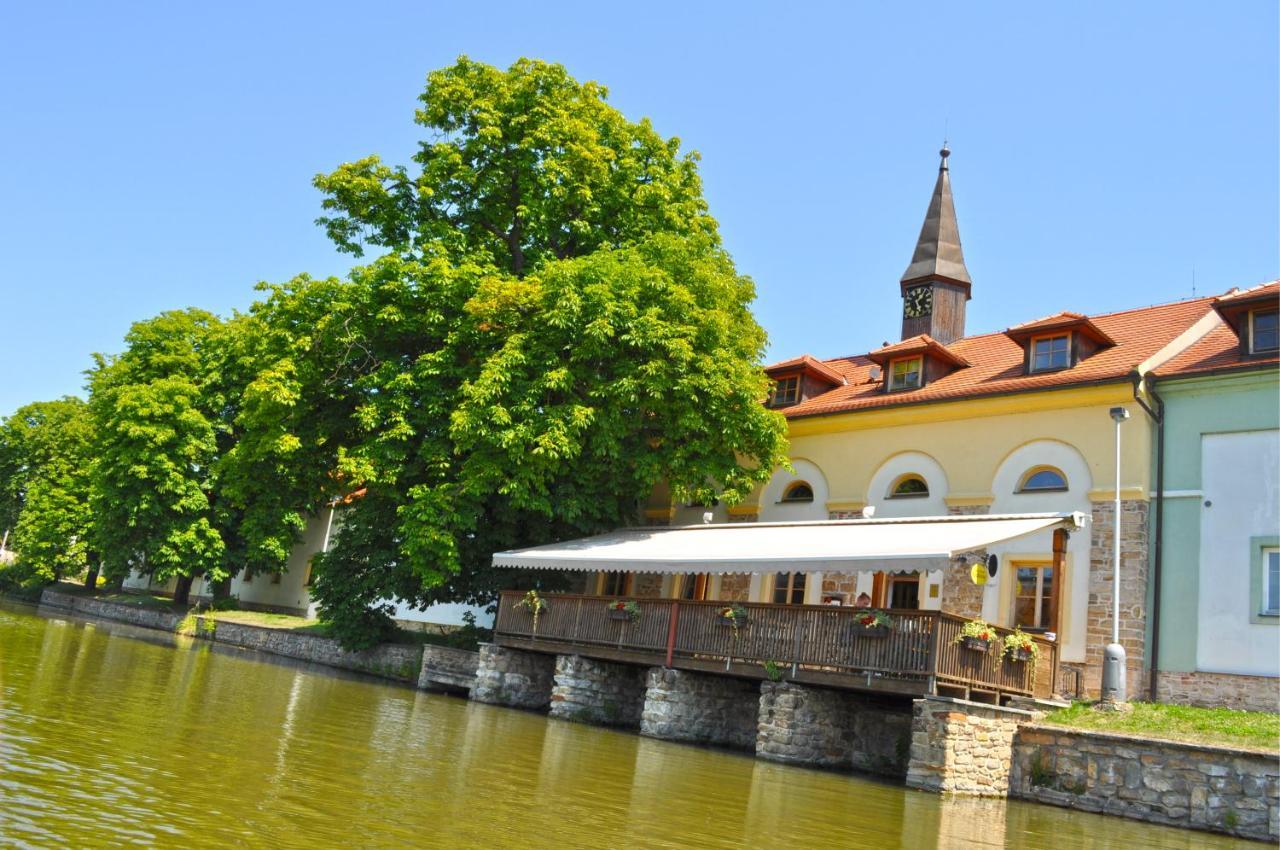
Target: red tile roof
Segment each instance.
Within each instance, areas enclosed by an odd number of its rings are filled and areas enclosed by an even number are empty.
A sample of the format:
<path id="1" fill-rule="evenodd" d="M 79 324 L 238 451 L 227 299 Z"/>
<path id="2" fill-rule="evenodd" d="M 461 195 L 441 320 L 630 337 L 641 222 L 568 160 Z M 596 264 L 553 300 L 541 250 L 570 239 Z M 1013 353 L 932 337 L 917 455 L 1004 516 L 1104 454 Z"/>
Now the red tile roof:
<path id="1" fill-rule="evenodd" d="M 768 375 L 773 376 L 786 371 L 807 371 L 835 386 L 839 386 L 844 383 L 844 376 L 808 353 L 795 358 L 766 366 L 764 370 Z"/>
<path id="2" fill-rule="evenodd" d="M 952 365 L 961 367 L 970 365 L 968 361 L 927 334 L 920 334 L 897 343 L 883 347 L 868 354 L 866 359 L 885 367 L 890 360 L 898 356 L 906 356 L 920 354 L 927 354 Z"/>
<path id="3" fill-rule="evenodd" d="M 1221 324 L 1183 351 L 1153 371 L 1158 378 L 1190 376 L 1219 372 L 1274 368 L 1280 363 L 1280 352 L 1262 355 L 1249 355 L 1242 353 L 1239 335 L 1230 324 Z M 1231 292 L 1212 300 L 1212 307 L 1229 321 L 1232 314 L 1255 304 L 1265 304 L 1269 299 L 1280 304 L 1280 281 L 1273 281 L 1246 289 Z"/>
<path id="4" fill-rule="evenodd" d="M 1280 281 L 1273 281 L 1242 290 L 1234 290 L 1213 300 L 1213 307 L 1229 325 L 1239 331 L 1241 318 L 1250 310 L 1256 308 L 1280 304 Z"/>
<path id="5" fill-rule="evenodd" d="M 1117 344 L 1097 352 L 1065 370 L 1027 375 L 1024 366 L 1024 348 L 1003 332 L 967 337 L 953 342 L 946 348 L 972 364 L 932 381 L 921 389 L 886 394 L 882 382 L 871 380 L 872 361 L 864 355 L 828 359 L 822 363 L 845 377 L 848 383 L 783 410 L 788 419 L 904 405 L 1122 381 L 1141 363 L 1156 353 L 1209 311 L 1212 297 L 1202 298 L 1090 317 L 1091 322 Z"/>
<path id="6" fill-rule="evenodd" d="M 1102 345 L 1111 345 L 1115 342 L 1088 317 L 1079 313 L 1065 311 L 1060 313 L 1011 327 L 1005 331 L 1006 335 L 1018 342 L 1024 342 L 1037 334 L 1060 330 L 1074 330 Z"/>

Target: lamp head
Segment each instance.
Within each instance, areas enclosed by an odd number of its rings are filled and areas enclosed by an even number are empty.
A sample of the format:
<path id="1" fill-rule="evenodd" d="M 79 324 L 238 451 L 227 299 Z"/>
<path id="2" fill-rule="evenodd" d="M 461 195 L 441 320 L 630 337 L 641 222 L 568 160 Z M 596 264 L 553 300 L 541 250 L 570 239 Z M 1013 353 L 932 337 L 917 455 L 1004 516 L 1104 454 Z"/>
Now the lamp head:
<path id="1" fill-rule="evenodd" d="M 1118 423 L 1127 420 L 1130 416 L 1129 411 L 1123 407 L 1114 407 L 1110 409 L 1110 417 Z"/>

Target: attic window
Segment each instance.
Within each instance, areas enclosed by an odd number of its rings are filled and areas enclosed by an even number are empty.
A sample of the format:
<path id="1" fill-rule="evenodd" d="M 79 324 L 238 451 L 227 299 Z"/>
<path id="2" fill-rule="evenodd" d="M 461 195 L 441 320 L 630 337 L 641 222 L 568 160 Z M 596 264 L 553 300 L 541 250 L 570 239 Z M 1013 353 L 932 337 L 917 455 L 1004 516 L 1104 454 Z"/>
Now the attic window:
<path id="1" fill-rule="evenodd" d="M 1052 467 L 1037 467 L 1028 471 L 1024 476 L 1016 492 L 1020 493 L 1037 492 L 1059 492 L 1068 490 L 1067 480 L 1061 471 Z"/>
<path id="2" fill-rule="evenodd" d="M 800 380 L 799 376 L 795 375 L 776 379 L 768 407 L 783 407 L 796 404 L 799 400 Z"/>
<path id="3" fill-rule="evenodd" d="M 807 482 L 801 481 L 797 481 L 788 486 L 783 495 L 780 501 L 784 503 L 807 503 L 814 501 L 814 494 L 812 488 Z"/>
<path id="4" fill-rule="evenodd" d="M 1280 327 L 1278 323 L 1279 311 L 1275 309 L 1253 311 L 1250 315 L 1251 336 L 1250 345 L 1251 353 L 1273 352 L 1280 349 Z"/>
<path id="5" fill-rule="evenodd" d="M 1031 372 L 1039 372 L 1056 370 L 1070 367 L 1070 334 L 1060 334 L 1058 335 L 1033 338 L 1031 354 Z"/>
<path id="6" fill-rule="evenodd" d="M 917 357 L 891 361 L 889 391 L 895 391 L 919 388 L 922 382 L 923 366 L 923 357 Z"/>
<path id="7" fill-rule="evenodd" d="M 922 477 L 916 474 L 908 474 L 897 479 L 891 489 L 889 498 L 904 498 L 925 497 L 929 495 L 928 485 Z"/>

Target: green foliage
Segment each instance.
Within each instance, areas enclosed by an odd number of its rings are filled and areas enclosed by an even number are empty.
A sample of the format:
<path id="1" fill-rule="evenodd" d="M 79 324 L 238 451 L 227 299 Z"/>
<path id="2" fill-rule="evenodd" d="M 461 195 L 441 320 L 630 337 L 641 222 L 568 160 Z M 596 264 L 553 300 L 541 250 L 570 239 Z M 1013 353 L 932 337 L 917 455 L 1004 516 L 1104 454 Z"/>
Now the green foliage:
<path id="1" fill-rule="evenodd" d="M 50 582 L 38 571 L 25 564 L 20 560 L 0 562 L 0 593 L 29 601 L 38 601 L 43 590 Z"/>
<path id="2" fill-rule="evenodd" d="M 780 682 L 783 678 L 783 667 L 777 661 L 771 660 L 766 660 L 763 665 L 766 676 L 772 682 Z"/>
<path id="3" fill-rule="evenodd" d="M 67 396 L 60 400 L 28 404 L 0 423 L 0 529 L 13 529 L 8 548 L 18 551 L 30 579 L 49 583 L 63 576 L 79 574 L 89 567 L 93 520 L 90 505 L 93 460 L 92 427 L 84 401 Z"/>

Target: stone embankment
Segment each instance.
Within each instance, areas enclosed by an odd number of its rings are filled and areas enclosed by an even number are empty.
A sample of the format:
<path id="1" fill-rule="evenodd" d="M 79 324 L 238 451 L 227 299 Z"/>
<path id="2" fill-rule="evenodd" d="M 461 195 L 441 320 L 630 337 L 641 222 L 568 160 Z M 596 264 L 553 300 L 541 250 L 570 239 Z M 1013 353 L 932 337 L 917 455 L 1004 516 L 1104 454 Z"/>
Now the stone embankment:
<path id="1" fill-rule="evenodd" d="M 343 650 L 336 640 L 289 629 L 274 628 L 220 620 L 206 615 L 194 617 L 194 635 L 202 639 L 420 686 L 470 690 L 474 682 L 478 653 L 440 647 L 406 644 L 385 644 L 369 650 L 354 652 Z M 168 632 L 176 632 L 187 618 L 182 614 L 62 592 L 51 588 L 45 590 L 40 601 L 41 606 L 68 611 L 85 616 L 117 621 Z"/>
<path id="2" fill-rule="evenodd" d="M 1009 795 L 1065 807 L 1123 816 L 1155 823 L 1215 831 L 1274 842 L 1280 839 L 1280 761 L 1274 753 L 1157 740 L 1034 724 L 1021 726 L 1014 739 Z"/>

